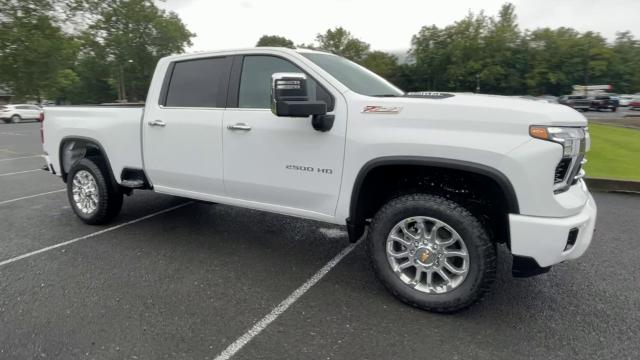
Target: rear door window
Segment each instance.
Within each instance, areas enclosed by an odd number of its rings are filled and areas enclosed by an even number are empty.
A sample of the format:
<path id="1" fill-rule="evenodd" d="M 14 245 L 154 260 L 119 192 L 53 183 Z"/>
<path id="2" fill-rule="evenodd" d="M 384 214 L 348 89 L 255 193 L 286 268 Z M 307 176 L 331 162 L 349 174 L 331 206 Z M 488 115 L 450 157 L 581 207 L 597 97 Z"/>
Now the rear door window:
<path id="1" fill-rule="evenodd" d="M 173 70 L 166 94 L 166 98 L 164 105 L 168 107 L 191 107 L 224 108 L 226 101 L 226 94 L 229 76 L 230 66 L 230 57 L 217 57 L 176 62 L 173 66 Z"/>

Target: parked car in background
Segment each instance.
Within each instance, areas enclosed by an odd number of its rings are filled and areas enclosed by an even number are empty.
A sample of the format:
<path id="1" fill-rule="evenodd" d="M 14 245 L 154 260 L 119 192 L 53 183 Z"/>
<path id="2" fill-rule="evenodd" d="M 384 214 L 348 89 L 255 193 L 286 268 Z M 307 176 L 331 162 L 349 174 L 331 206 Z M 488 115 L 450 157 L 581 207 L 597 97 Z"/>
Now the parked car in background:
<path id="1" fill-rule="evenodd" d="M 13 104 L 11 105 L 4 105 L 0 106 L 0 119 L 7 123 L 18 123 L 23 120 L 40 120 L 43 113 L 43 110 L 39 107 L 35 105 L 25 104 Z"/>
<path id="2" fill-rule="evenodd" d="M 628 105 L 630 109 L 635 110 L 640 110 L 640 97 L 636 97 L 638 98 L 635 98 L 631 101 L 630 101 Z"/>
<path id="3" fill-rule="evenodd" d="M 547 103 L 558 104 L 558 97 L 551 95 L 541 95 L 543 96 L 538 96 L 537 99 L 547 102 Z"/>
<path id="4" fill-rule="evenodd" d="M 591 105 L 591 109 L 598 111 L 607 109 L 613 112 L 617 111 L 618 105 L 618 100 L 617 100 L 609 95 L 594 95 L 589 98 Z"/>
<path id="5" fill-rule="evenodd" d="M 629 103 L 635 99 L 637 98 L 637 96 L 631 95 L 620 95 L 619 100 L 619 106 L 621 107 L 625 107 L 629 106 Z"/>
<path id="6" fill-rule="evenodd" d="M 571 107 L 574 109 L 579 110 L 588 111 L 591 107 L 591 102 L 586 96 L 580 95 L 564 95 L 558 98 L 558 103 L 564 105 Z"/>
<path id="7" fill-rule="evenodd" d="M 546 103 L 548 102 L 544 99 L 539 98 L 531 95 L 522 95 L 524 96 L 517 95 L 519 96 L 514 96 L 517 98 L 529 100 L 538 102 L 542 102 Z"/>

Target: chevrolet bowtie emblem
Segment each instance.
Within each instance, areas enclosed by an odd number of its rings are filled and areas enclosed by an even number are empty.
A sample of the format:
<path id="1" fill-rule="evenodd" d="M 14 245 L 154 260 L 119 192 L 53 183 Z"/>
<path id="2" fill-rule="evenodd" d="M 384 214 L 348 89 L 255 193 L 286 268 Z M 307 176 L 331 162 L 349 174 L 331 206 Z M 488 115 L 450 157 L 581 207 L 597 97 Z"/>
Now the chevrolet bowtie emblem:
<path id="1" fill-rule="evenodd" d="M 426 262 L 429 258 L 430 254 L 429 251 L 424 250 L 420 255 L 420 261 L 422 262 Z"/>

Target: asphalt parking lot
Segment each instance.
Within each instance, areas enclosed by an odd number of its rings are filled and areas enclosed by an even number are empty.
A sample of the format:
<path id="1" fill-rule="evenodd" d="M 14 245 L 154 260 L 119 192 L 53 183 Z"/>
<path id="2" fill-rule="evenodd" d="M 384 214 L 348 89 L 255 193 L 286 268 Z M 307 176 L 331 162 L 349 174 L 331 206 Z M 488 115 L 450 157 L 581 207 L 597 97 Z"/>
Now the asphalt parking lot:
<path id="1" fill-rule="evenodd" d="M 632 110 L 626 107 L 620 107 L 616 112 L 606 111 L 593 111 L 583 112 L 583 115 L 591 122 L 592 122 L 637 129 L 640 129 L 640 110 Z"/>
<path id="2" fill-rule="evenodd" d="M 640 359 L 640 195 L 595 193 L 600 212 L 593 245 L 581 259 L 556 266 L 550 273 L 530 279 L 511 279 L 510 258 L 501 250 L 498 280 L 493 291 L 482 303 L 455 315 L 438 315 L 414 309 L 395 300 L 375 279 L 362 247 L 358 245 L 333 267 L 324 267 L 349 246 L 343 229 L 326 224 L 219 205 L 204 204 L 143 191 L 125 199 L 124 209 L 114 224 L 98 227 L 83 225 L 70 210 L 60 179 L 38 169 L 43 166 L 37 123 L 0 124 L 0 359 L 214 359 L 239 339 L 244 339 L 256 323 L 265 325 L 247 341 L 239 341 L 235 359 Z M 322 268 L 328 272 L 316 283 L 308 281 Z M 296 289 L 310 283 L 309 291 L 296 298 Z M 293 297 L 294 301 L 279 312 L 278 304 Z"/>

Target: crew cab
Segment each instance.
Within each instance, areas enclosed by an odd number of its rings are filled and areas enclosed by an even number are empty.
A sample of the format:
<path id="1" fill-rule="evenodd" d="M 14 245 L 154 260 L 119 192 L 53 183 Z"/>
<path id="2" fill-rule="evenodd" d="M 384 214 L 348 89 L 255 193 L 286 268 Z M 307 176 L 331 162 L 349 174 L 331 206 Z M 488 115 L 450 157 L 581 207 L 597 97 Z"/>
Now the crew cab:
<path id="1" fill-rule="evenodd" d="M 569 107 L 506 97 L 441 93 L 405 93 L 372 72 L 339 56 L 305 49 L 255 48 L 171 56 L 161 59 L 157 65 L 144 106 L 91 106 L 46 108 L 43 124 L 43 145 L 49 170 L 66 182 L 71 208 L 87 224 L 103 224 L 116 217 L 124 195 L 139 189 L 345 225 L 351 242 L 363 238 L 375 273 L 392 294 L 410 305 L 436 312 L 455 312 L 478 301 L 489 289 L 496 276 L 496 246 L 504 243 L 512 255 L 514 276 L 530 276 L 547 271 L 552 265 L 581 256 L 590 244 L 596 220 L 596 205 L 584 182 L 582 165 L 590 143 L 586 119 Z"/>

